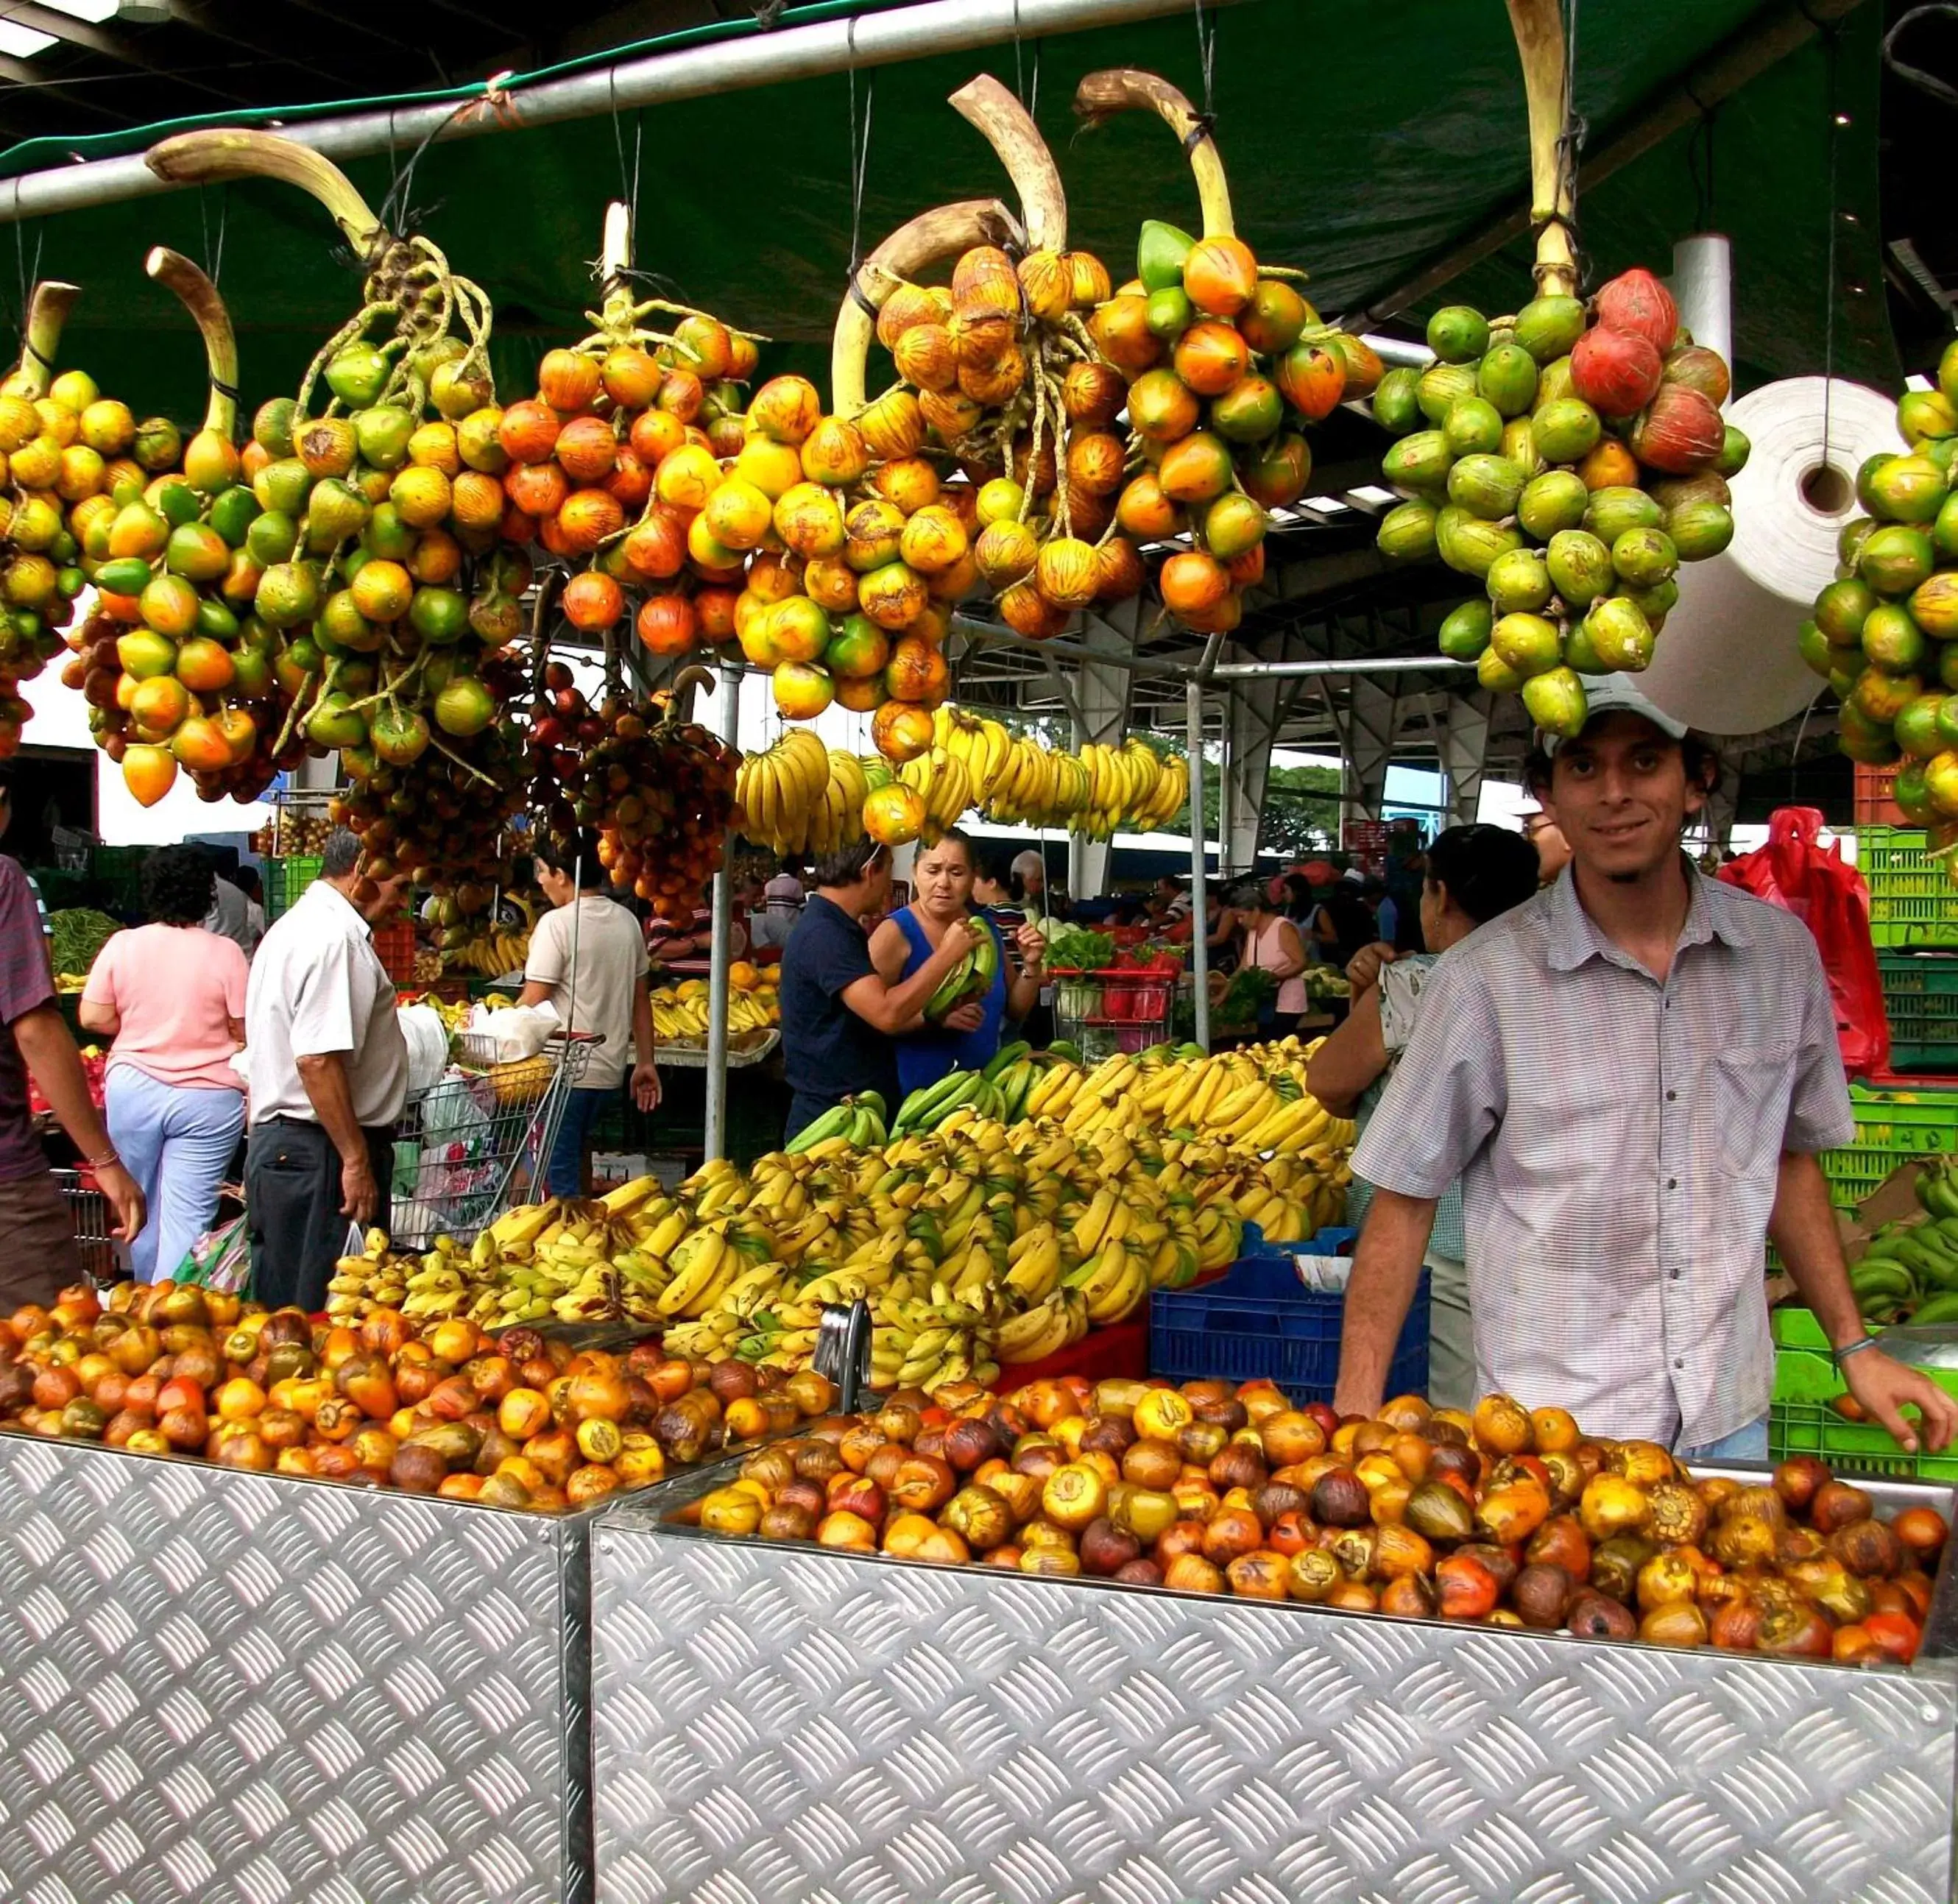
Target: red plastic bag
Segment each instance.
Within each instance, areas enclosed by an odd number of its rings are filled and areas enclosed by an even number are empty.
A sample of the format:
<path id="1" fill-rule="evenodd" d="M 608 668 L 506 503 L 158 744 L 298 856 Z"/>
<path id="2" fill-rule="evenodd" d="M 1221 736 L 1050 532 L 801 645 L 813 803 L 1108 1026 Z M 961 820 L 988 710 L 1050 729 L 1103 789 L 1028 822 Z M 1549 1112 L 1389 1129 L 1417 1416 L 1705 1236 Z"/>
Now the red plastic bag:
<path id="1" fill-rule="evenodd" d="M 1890 1041 L 1878 966 L 1871 936 L 1868 887 L 1835 843 L 1825 851 L 1817 842 L 1824 819 L 1818 809 L 1789 806 L 1772 813 L 1767 845 L 1721 868 L 1719 877 L 1803 919 L 1818 946 L 1835 1009 L 1839 1048 L 1846 1069 L 1853 1076 L 1885 1072 L 1888 1070 Z"/>

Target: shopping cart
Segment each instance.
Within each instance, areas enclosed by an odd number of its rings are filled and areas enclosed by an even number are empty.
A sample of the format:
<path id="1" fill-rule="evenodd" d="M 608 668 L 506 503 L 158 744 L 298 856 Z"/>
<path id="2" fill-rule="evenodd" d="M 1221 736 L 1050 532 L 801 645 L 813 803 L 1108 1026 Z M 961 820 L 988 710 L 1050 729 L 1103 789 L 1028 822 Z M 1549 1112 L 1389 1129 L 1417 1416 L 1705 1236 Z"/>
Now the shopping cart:
<path id="1" fill-rule="evenodd" d="M 541 1180 L 573 1086 L 581 1076 L 593 1040 L 555 1038 L 534 1058 L 498 1061 L 491 1040 L 466 1032 L 459 1038 L 451 1075 L 410 1097 L 395 1128 L 390 1225 L 397 1247 L 423 1249 L 444 1234 L 465 1244 L 515 1202 L 528 1199 Z"/>
<path id="2" fill-rule="evenodd" d="M 111 1235 L 112 1214 L 106 1195 L 97 1186 L 92 1171 L 58 1168 L 50 1173 L 67 1202 L 85 1277 L 98 1288 L 106 1288 L 122 1279 L 124 1274 L 117 1247 Z"/>
<path id="3" fill-rule="evenodd" d="M 1164 969 L 1110 969 L 1057 973 L 1055 1010 L 1057 1037 L 1075 1044 L 1091 1066 L 1118 1052 L 1134 1054 L 1168 1040 L 1179 974 Z"/>

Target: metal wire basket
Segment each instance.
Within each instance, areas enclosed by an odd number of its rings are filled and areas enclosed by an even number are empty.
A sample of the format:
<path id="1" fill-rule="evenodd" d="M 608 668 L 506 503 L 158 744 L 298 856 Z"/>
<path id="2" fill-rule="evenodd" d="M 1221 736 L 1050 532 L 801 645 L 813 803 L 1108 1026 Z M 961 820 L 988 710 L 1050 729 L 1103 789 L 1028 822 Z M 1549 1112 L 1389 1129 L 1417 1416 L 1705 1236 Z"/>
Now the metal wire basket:
<path id="1" fill-rule="evenodd" d="M 57 1168 L 51 1173 L 68 1205 L 85 1276 L 98 1288 L 106 1288 L 121 1279 L 123 1273 L 116 1245 L 111 1234 L 112 1216 L 107 1196 L 80 1170 Z"/>
<path id="2" fill-rule="evenodd" d="M 1075 1043 L 1091 1065 L 1117 1052 L 1135 1053 L 1168 1040 L 1178 981 L 1176 974 L 1159 971 L 1113 968 L 1057 975 L 1055 1010 L 1057 1036 Z"/>
<path id="3" fill-rule="evenodd" d="M 489 1040 L 465 1034 L 458 1041 L 460 1076 L 450 1076 L 410 1098 L 394 1129 L 391 1230 L 398 1247 L 424 1249 L 443 1234 L 466 1243 L 515 1202 L 527 1200 L 540 1183 L 573 1085 L 582 1073 L 591 1046 L 588 1041 L 554 1039 L 533 1058 L 499 1063 Z"/>

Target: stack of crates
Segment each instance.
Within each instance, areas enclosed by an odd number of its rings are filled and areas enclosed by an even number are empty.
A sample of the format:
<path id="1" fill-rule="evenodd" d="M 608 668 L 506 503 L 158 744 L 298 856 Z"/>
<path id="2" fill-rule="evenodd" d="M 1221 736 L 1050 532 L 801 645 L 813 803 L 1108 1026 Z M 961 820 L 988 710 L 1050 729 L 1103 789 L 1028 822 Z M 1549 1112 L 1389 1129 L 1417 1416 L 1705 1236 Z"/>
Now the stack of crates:
<path id="1" fill-rule="evenodd" d="M 1899 1164 L 1917 1158 L 1958 1151 L 1958 1077 L 1933 1080 L 1891 1077 L 1852 1082 L 1849 1091 L 1858 1134 L 1852 1144 L 1823 1154 L 1820 1161 L 1834 1207 L 1851 1211 L 1877 1189 Z"/>

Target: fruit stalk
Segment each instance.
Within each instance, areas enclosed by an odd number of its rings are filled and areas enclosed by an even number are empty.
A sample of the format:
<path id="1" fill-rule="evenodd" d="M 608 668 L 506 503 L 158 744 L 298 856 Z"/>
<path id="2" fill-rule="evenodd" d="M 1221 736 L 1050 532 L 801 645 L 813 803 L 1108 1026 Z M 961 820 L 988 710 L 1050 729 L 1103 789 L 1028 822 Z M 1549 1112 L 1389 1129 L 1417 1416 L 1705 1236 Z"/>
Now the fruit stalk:
<path id="1" fill-rule="evenodd" d="M 1165 121 L 1187 153 L 1199 196 L 1204 237 L 1236 236 L 1229 188 L 1221 160 L 1208 123 L 1182 92 L 1157 74 L 1136 69 L 1119 68 L 1099 71 L 1085 76 L 1078 85 L 1073 103 L 1074 112 L 1091 128 L 1119 112 L 1152 109 Z"/>
<path id="2" fill-rule="evenodd" d="M 358 255 L 365 259 L 387 235 L 380 222 L 347 176 L 330 161 L 309 148 L 276 135 L 248 130 L 218 128 L 176 135 L 161 141 L 145 154 L 145 163 L 157 176 L 173 184 L 206 183 L 247 176 L 278 179 L 309 192 L 327 209 Z"/>
<path id="3" fill-rule="evenodd" d="M 914 279 L 933 264 L 977 246 L 1002 243 L 1014 229 L 1012 215 L 996 198 L 962 201 L 933 208 L 917 216 L 892 233 L 863 261 L 852 290 L 843 299 L 832 335 L 832 407 L 838 417 L 853 417 L 866 406 L 865 366 L 877 312 L 900 283 Z"/>
<path id="4" fill-rule="evenodd" d="M 239 363 L 235 333 L 227 309 L 214 284 L 193 261 L 167 247 L 157 246 L 148 252 L 144 267 L 147 274 L 169 289 L 188 309 L 204 341 L 209 392 L 204 427 L 232 442 L 236 440 Z"/>
<path id="5" fill-rule="evenodd" d="M 1532 188 L 1532 221 L 1537 229 L 1535 275 L 1538 296 L 1576 295 L 1578 274 L 1570 222 L 1575 210 L 1576 155 L 1563 149 L 1571 104 L 1567 90 L 1566 46 L 1557 0 L 1507 0 L 1523 71 L 1529 115 Z"/>
<path id="6" fill-rule="evenodd" d="M 46 394 L 52 379 L 54 359 L 66 317 L 81 294 L 80 287 L 60 280 L 45 280 L 36 284 L 31 295 L 20 365 L 8 382 L 8 392 L 34 401 Z"/>
<path id="7" fill-rule="evenodd" d="M 989 74 L 981 74 L 949 97 L 950 104 L 986 138 L 1012 179 L 1019 199 L 1029 249 L 1062 253 L 1066 250 L 1067 214 L 1064 190 L 1052 156 L 1030 116 L 1011 91 Z"/>

